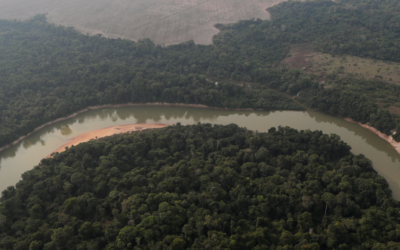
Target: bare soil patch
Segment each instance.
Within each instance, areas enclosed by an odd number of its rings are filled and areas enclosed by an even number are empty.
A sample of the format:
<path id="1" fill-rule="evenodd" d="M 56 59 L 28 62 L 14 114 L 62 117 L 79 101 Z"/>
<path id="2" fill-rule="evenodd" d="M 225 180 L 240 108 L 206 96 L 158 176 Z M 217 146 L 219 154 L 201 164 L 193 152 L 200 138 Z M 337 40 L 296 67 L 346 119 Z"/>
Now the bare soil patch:
<path id="1" fill-rule="evenodd" d="M 191 40 L 198 44 L 211 44 L 213 36 L 220 31 L 213 26 L 218 23 L 234 23 L 240 20 L 259 18 L 265 20 L 271 18 L 266 9 L 285 0 L 155 0 L 70 0 L 66 1 L 52 0 L 1 0 L 0 5 L 0 19 L 25 19 L 35 15 L 47 13 L 47 17 L 50 22 L 67 26 L 72 26 L 83 33 L 96 34 L 114 38 L 119 37 L 134 40 L 145 38 L 150 38 L 157 44 L 175 44 Z"/>
<path id="2" fill-rule="evenodd" d="M 312 50 L 312 46 L 309 44 L 293 44 L 288 55 L 283 61 L 283 62 L 291 67 L 299 69 L 306 68 L 308 68 L 311 64 L 310 59 L 312 55 L 313 51 Z"/>

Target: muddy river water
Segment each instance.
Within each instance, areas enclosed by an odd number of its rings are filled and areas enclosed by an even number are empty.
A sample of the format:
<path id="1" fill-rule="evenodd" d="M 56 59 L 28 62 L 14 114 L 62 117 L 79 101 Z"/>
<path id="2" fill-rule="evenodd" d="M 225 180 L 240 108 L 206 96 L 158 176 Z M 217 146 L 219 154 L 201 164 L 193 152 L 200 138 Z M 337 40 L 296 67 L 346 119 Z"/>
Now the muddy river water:
<path id="1" fill-rule="evenodd" d="M 88 111 L 70 119 L 53 124 L 36 132 L 16 145 L 0 153 L 0 190 L 4 190 L 7 186 L 15 185 L 21 178 L 22 173 L 33 168 L 41 160 L 73 137 L 86 132 L 112 126 L 136 123 L 155 123 L 174 124 L 180 121 L 183 125 L 198 123 L 226 124 L 235 123 L 242 127 L 261 132 L 265 132 L 271 127 L 288 126 L 301 130 L 309 129 L 314 130 L 320 130 L 327 134 L 334 133 L 340 136 L 342 140 L 349 144 L 352 148 L 352 152 L 356 154 L 363 154 L 372 160 L 375 170 L 387 180 L 393 192 L 393 196 L 400 201 L 400 156 L 387 142 L 368 130 L 356 124 L 351 123 L 339 118 L 317 112 L 277 111 L 273 112 L 257 111 L 230 111 L 180 107 L 122 107 L 120 108 L 110 108 Z"/>

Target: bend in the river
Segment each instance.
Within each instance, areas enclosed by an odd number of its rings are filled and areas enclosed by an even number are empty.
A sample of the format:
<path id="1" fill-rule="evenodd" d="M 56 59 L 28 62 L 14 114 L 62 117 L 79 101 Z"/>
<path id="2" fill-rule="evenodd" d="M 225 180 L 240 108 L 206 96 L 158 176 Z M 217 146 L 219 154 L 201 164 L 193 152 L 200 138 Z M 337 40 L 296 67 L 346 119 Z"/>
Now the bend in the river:
<path id="1" fill-rule="evenodd" d="M 400 200 L 400 155 L 385 141 L 370 131 L 356 124 L 348 122 L 340 118 L 312 111 L 305 112 L 285 111 L 266 112 L 262 111 L 235 111 L 204 109 L 183 107 L 121 107 L 119 108 L 108 108 L 88 111 L 69 119 L 52 124 L 29 136 L 19 143 L 0 153 L 0 189 L 2 190 L 11 185 L 15 185 L 21 178 L 21 174 L 39 163 L 41 159 L 48 155 L 70 139 L 80 134 L 90 131 L 112 126 L 136 123 L 155 123 L 174 124 L 178 122 L 184 124 L 193 124 L 197 122 L 219 124 L 226 124 L 235 123 L 242 127 L 261 132 L 265 132 L 271 127 L 288 126 L 301 130 L 320 130 L 328 134 L 333 133 L 337 134 L 352 147 L 352 152 L 356 154 L 363 154 L 372 160 L 374 167 L 379 174 L 386 178 L 396 199 Z"/>

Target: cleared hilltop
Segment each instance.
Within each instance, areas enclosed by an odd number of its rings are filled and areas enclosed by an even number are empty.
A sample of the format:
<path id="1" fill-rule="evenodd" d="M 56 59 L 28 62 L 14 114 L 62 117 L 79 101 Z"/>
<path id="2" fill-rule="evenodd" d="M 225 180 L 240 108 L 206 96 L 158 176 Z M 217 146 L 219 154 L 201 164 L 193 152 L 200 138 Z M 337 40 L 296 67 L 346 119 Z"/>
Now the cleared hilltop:
<path id="1" fill-rule="evenodd" d="M 175 44 L 192 40 L 198 44 L 212 44 L 212 36 L 220 32 L 213 26 L 217 23 L 235 23 L 240 20 L 245 20 L 254 18 L 269 19 L 270 16 L 266 9 L 284 0 L 250 0 L 246 1 L 236 0 L 139 0 L 132 1 L 124 0 L 73 0 L 69 1 L 39 0 L 32 1 L 26 0 L 5 0 L 1 2 L 0 19 L 25 19 L 35 15 L 47 13 L 48 22 L 68 26 L 72 26 L 83 33 L 96 34 L 114 38 L 120 37 L 137 41 L 143 38 L 149 38 L 157 44 Z"/>

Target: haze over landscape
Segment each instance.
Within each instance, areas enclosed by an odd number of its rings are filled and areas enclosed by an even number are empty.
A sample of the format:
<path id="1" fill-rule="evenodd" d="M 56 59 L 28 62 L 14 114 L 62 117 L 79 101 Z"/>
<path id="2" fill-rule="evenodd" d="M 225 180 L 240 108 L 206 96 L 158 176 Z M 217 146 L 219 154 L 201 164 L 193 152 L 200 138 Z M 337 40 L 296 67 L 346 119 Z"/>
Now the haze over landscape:
<path id="1" fill-rule="evenodd" d="M 311 0 L 307 1 L 227 0 L 87 0 L 83 1 L 37 0 L 0 1 L 0 192 L 0 250 L 204 250 L 208 249 L 301 250 L 400 250 L 400 0 Z"/>
<path id="2" fill-rule="evenodd" d="M 71 0 L 67 1 L 53 0 L 5 0 L 1 2 L 0 19 L 17 19 L 24 20 L 37 14 L 47 14 L 48 22 L 66 26 L 72 26 L 83 33 L 88 33 L 92 35 L 101 34 L 106 37 L 131 39 L 136 41 L 142 38 L 149 38 L 157 44 L 170 45 L 192 40 L 197 44 L 211 44 L 213 35 L 220 32 L 213 26 L 218 23 L 234 23 L 240 20 L 259 18 L 265 20 L 271 18 L 266 9 L 284 0 L 250 0 L 246 1 L 236 0 L 136 0 Z"/>

